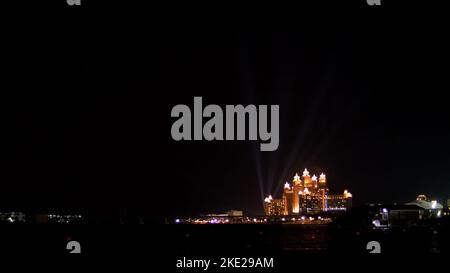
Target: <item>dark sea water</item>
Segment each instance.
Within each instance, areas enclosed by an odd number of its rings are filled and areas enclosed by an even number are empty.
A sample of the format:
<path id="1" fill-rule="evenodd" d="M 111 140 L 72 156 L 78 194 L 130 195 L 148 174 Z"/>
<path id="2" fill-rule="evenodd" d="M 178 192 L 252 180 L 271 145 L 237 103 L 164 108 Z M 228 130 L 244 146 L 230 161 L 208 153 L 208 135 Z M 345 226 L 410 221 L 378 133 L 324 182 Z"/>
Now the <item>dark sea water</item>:
<path id="1" fill-rule="evenodd" d="M 271 253 L 287 251 L 322 253 L 327 251 L 329 240 L 329 227 L 324 225 L 265 224 L 237 224 L 233 225 L 181 225 L 177 226 L 173 225 L 168 227 L 172 235 L 169 243 L 176 254 L 194 253 L 235 253 L 239 252 L 256 253 Z"/>
<path id="2" fill-rule="evenodd" d="M 176 255 L 193 254 L 215 254 L 254 253 L 285 255 L 291 253 L 298 255 L 345 255 L 351 253 L 364 255 L 369 253 L 368 243 L 374 241 L 380 244 L 381 253 L 389 255 L 406 254 L 419 254 L 448 253 L 450 244 L 448 226 L 444 224 L 439 224 L 431 226 L 397 227 L 381 230 L 355 227 L 351 228 L 338 228 L 332 225 L 265 224 L 243 224 L 239 225 L 169 225 L 166 231 L 169 239 L 166 245 L 169 252 Z"/>
<path id="3" fill-rule="evenodd" d="M 448 223 L 443 221 L 430 226 L 396 227 L 384 230 L 367 229 L 356 227 L 344 228 L 333 225 L 266 224 L 210 224 L 200 225 L 178 224 L 142 225 L 0 225 L 0 233 L 1 249 L 10 253 L 18 253 L 63 254 L 67 253 L 66 245 L 68 241 L 73 240 L 80 242 L 83 254 L 90 256 L 103 255 L 148 255 L 153 258 L 172 261 L 180 257 L 228 257 L 232 256 L 273 257 L 334 256 L 355 254 L 368 255 L 367 244 L 373 240 L 381 245 L 381 254 L 394 256 L 399 254 L 432 254 L 437 253 L 446 254 L 450 253 L 450 231 Z"/>

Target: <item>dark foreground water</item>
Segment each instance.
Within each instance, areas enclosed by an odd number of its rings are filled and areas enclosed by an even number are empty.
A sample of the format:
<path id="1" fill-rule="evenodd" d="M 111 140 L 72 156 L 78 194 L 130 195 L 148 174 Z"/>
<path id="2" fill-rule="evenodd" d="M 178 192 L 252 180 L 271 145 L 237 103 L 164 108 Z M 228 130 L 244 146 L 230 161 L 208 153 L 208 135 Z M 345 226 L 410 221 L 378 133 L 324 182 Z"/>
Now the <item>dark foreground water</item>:
<path id="1" fill-rule="evenodd" d="M 338 255 L 345 253 L 368 254 L 367 243 L 374 240 L 380 244 L 382 254 L 411 253 L 450 253 L 449 226 L 444 221 L 431 226 L 421 226 L 392 228 L 385 230 L 375 230 L 356 227 L 338 227 L 330 225 L 261 224 L 203 225 L 48 225 L 0 225 L 0 250 L 12 253 L 33 252 L 44 254 L 67 254 L 66 246 L 68 241 L 79 241 L 82 247 L 82 253 L 88 255 L 131 253 L 144 253 L 156 250 L 162 256 L 173 257 L 181 255 L 223 255 L 246 254 L 279 254 L 294 253 L 300 255 L 321 255 L 325 254 Z"/>
<path id="2" fill-rule="evenodd" d="M 447 226 L 396 227 L 383 230 L 378 230 L 359 228 L 339 228 L 328 225 L 308 225 L 281 224 L 277 225 L 200 225 L 172 226 L 168 227 L 169 238 L 167 242 L 168 248 L 172 253 L 177 255 L 215 253 L 222 254 L 245 253 L 273 253 L 277 254 L 294 253 L 300 255 L 321 255 L 326 254 L 333 255 L 360 254 L 365 255 L 370 253 L 373 249 L 367 245 L 373 241 L 379 244 L 381 253 L 389 255 L 406 254 L 423 254 L 448 253 L 450 245 L 449 235 L 450 231 Z"/>

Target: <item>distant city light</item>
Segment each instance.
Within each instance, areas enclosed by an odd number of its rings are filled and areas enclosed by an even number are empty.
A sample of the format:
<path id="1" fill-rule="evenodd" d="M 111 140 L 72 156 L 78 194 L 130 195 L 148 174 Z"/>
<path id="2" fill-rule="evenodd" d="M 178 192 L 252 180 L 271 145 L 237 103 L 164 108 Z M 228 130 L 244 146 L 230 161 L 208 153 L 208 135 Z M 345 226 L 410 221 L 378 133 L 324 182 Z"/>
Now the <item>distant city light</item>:
<path id="1" fill-rule="evenodd" d="M 375 227 L 380 227 L 381 225 L 380 220 L 376 219 L 377 220 L 373 220 L 372 222 Z"/>
<path id="2" fill-rule="evenodd" d="M 431 206 L 432 209 L 436 209 L 437 205 L 437 201 L 435 200 L 433 200 Z"/>

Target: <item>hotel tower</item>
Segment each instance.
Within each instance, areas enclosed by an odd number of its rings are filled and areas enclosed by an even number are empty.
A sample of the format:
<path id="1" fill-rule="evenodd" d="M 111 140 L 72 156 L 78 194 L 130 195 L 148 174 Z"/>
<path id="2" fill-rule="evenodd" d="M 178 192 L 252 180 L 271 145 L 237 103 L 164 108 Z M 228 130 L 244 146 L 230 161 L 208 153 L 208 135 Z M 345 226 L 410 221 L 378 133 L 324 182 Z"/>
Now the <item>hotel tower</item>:
<path id="1" fill-rule="evenodd" d="M 264 199 L 264 207 L 266 215 L 293 215 L 303 213 L 326 211 L 346 210 L 351 207 L 352 201 L 352 194 L 345 190 L 343 194 L 330 194 L 327 182 L 326 176 L 323 172 L 319 177 L 315 175 L 310 176 L 309 171 L 305 168 L 301 178 L 297 173 L 294 177 L 292 183 L 286 182 L 284 186 L 283 194 L 281 199 L 275 199 L 270 196 Z"/>

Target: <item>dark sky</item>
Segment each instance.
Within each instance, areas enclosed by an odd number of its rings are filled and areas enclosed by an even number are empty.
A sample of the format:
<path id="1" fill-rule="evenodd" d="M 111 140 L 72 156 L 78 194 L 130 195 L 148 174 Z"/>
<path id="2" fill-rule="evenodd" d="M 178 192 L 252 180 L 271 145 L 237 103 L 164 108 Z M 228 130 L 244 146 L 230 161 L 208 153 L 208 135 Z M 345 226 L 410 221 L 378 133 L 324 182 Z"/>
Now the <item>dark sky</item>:
<path id="1" fill-rule="evenodd" d="M 6 9 L 12 16 L 4 19 L 3 76 L 0 101 L 0 161 L 1 205 L 28 208 L 60 207 L 107 211 L 122 208 L 158 215 L 181 215 L 241 209 L 249 213 L 262 213 L 262 195 L 273 194 L 283 183 L 305 167 L 316 173 L 326 172 L 331 191 L 340 193 L 345 189 L 352 191 L 356 205 L 368 202 L 407 202 L 421 192 L 442 199 L 450 198 L 450 112 L 447 101 L 449 48 L 446 35 L 448 20 L 438 8 L 425 5 L 383 3 L 382 7 L 369 7 L 362 1 L 343 1 L 334 4 L 311 0 L 309 4 L 232 2 L 228 1 L 152 4 L 141 6 L 117 2 L 82 1 L 82 7 L 69 7 L 64 3 L 22 3 Z M 280 146 L 276 152 L 259 152 L 259 142 L 174 142 L 170 135 L 172 107 L 178 104 L 193 105 L 193 96 L 202 96 L 204 104 L 280 104 Z"/>

